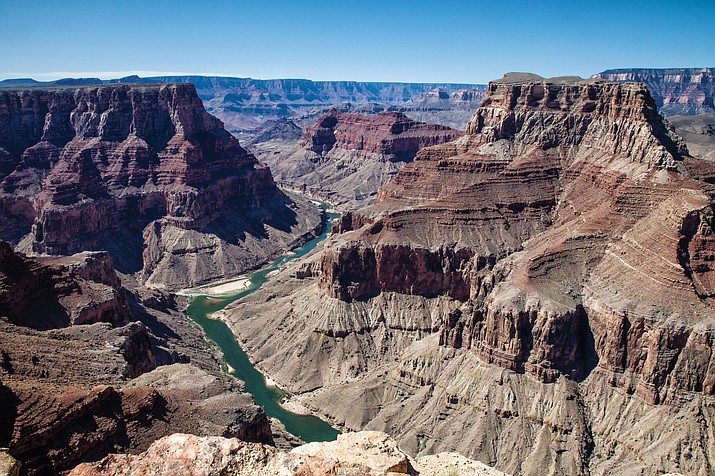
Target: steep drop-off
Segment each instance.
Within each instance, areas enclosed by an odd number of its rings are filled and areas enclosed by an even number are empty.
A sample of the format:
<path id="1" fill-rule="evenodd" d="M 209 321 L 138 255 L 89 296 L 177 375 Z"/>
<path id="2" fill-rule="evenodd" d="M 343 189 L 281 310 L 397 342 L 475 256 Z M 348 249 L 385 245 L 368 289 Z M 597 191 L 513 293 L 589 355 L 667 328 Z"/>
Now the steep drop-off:
<path id="1" fill-rule="evenodd" d="M 93 249 L 107 249 L 122 272 L 139 273 L 144 283 L 171 288 L 196 285 L 215 278 L 236 275 L 263 262 L 311 234 L 320 225 L 320 211 L 305 202 L 289 198 L 277 188 L 269 172 L 224 129 L 222 123 L 205 111 L 193 84 L 170 85 L 123 85 L 77 88 L 0 90 L 0 236 L 18 242 L 22 250 L 53 254 L 64 254 Z"/>
<path id="2" fill-rule="evenodd" d="M 678 115 L 689 115 L 715 112 L 715 76 L 712 68 L 679 68 L 657 69 L 627 68 L 608 70 L 597 74 L 592 77 L 621 82 L 642 82 L 647 86 L 662 114 L 667 116 Z"/>
<path id="3" fill-rule="evenodd" d="M 265 127 L 268 122 L 288 118 L 298 118 L 306 115 L 321 114 L 331 107 L 345 103 L 362 104 L 375 103 L 406 110 L 410 116 L 414 112 L 422 117 L 418 120 L 433 122 L 439 117 L 450 121 L 465 122 L 463 105 L 484 92 L 485 85 L 465 84 L 365 82 L 351 81 L 314 81 L 303 79 L 276 79 L 264 80 L 248 78 L 200 76 L 179 76 L 145 77 L 132 76 L 105 81 L 95 78 L 68 78 L 50 82 L 40 82 L 29 79 L 11 79 L 0 81 L 0 88 L 45 88 L 55 86 L 68 86 L 101 85 L 113 83 L 133 84 L 154 83 L 192 83 L 209 112 L 223 121 L 230 132 L 237 134 L 254 133 Z M 450 97 L 435 98 L 431 91 L 437 91 Z"/>
<path id="4" fill-rule="evenodd" d="M 200 330 L 189 323 L 169 296 L 136 288 L 130 291 L 123 288 L 106 253 L 84 253 L 60 257 L 29 257 L 13 252 L 9 244 L 0 241 L 0 446 L 9 448 L 9 453 L 22 463 L 22 474 L 54 474 L 70 469 L 79 462 L 96 460 L 113 451 L 134 451 L 146 449 L 155 439 L 180 431 L 203 435 L 220 435 L 267 443 L 272 442 L 270 424 L 265 414 L 241 388 L 238 382 L 230 380 L 220 370 L 218 362 L 206 346 Z"/>
<path id="5" fill-rule="evenodd" d="M 269 166 L 276 179 L 287 186 L 324 198 L 335 205 L 350 208 L 357 208 L 374 201 L 378 188 L 391 180 L 400 168 L 412 160 L 420 149 L 456 139 L 462 133 L 444 126 L 415 122 L 401 113 L 393 112 L 368 115 L 341 112 L 336 109 L 332 109 L 303 131 L 302 136 L 297 145 L 281 139 L 254 144 L 257 156 Z"/>
<path id="6" fill-rule="evenodd" d="M 285 388 L 298 394 L 295 400 L 348 428 L 388 430 L 411 453 L 455 450 L 513 474 L 634 474 L 665 472 L 711 473 L 714 467 L 715 387 L 715 328 L 712 217 L 714 167 L 693 158 L 658 113 L 655 102 L 643 84 L 516 75 L 489 84 L 488 93 L 460 140 L 424 149 L 378 193 L 377 203 L 357 213 L 346 214 L 321 254 L 275 278 L 265 289 L 225 310 L 224 316 L 258 365 Z"/>

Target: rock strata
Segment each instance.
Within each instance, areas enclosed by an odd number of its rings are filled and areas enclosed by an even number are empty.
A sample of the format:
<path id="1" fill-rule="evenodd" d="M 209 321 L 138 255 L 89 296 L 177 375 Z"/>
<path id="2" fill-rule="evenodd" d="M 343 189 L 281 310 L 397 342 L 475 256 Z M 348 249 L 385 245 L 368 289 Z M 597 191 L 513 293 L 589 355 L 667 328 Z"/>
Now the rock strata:
<path id="1" fill-rule="evenodd" d="M 124 291 L 114 269 L 110 258 L 106 252 L 88 252 L 70 257 L 44 258 L 31 258 L 14 252 L 9 243 L 0 240 L 0 315 L 19 325 L 40 329 L 63 327 L 70 325 L 107 322 L 115 326 L 127 324 L 131 317 Z"/>
<path id="2" fill-rule="evenodd" d="M 271 174 L 224 129 L 221 122 L 206 112 L 192 84 L 164 85 L 122 85 L 60 89 L 0 90 L 0 235 L 17 242 L 24 236 L 21 247 L 38 253 L 67 254 L 90 249 L 108 249 L 120 271 L 140 274 L 145 282 L 175 289 L 205 282 L 219 275 L 210 268 L 215 268 L 224 275 L 234 275 L 256 266 L 320 225 L 319 212 L 282 194 L 273 181 Z"/>
<path id="3" fill-rule="evenodd" d="M 242 393 L 240 384 L 223 375 L 216 360 L 206 348 L 202 333 L 187 323 L 170 298 L 161 292 L 123 288 L 107 254 L 86 252 L 62 257 L 29 257 L 13 251 L 9 244 L 0 241 L 0 447 L 8 447 L 10 455 L 22 462 L 23 474 L 56 474 L 81 462 L 101 458 L 111 451 L 145 448 L 157 438 L 179 431 L 239 437 L 249 441 L 272 442 L 271 429 L 266 416 L 249 395 Z"/>
<path id="4" fill-rule="evenodd" d="M 701 430 L 715 423 L 713 374 L 715 311 L 712 304 L 711 237 L 714 168 L 710 164 L 690 157 L 684 144 L 658 114 L 656 103 L 643 84 L 516 74 L 493 82 L 460 140 L 424 149 L 379 191 L 376 203 L 344 218 L 322 252 L 310 259 L 321 271 L 300 274 L 291 269 L 245 301 L 229 307 L 224 314 L 259 367 L 296 396 L 299 403 L 350 429 L 389 430 L 408 451 L 421 454 L 453 449 L 514 474 L 638 474 L 658 471 L 709 474 L 715 457 L 710 434 Z M 309 377 L 300 373 L 306 366 L 317 370 Z M 275 312 L 282 325 L 270 326 Z"/>
<path id="5" fill-rule="evenodd" d="M 608 70 L 593 76 L 599 78 L 620 82 L 642 82 L 647 86 L 662 114 L 667 116 L 678 115 L 689 115 L 715 112 L 715 76 L 712 68 L 684 68 L 650 69 L 633 68 L 625 69 Z"/>
<path id="6" fill-rule="evenodd" d="M 335 205 L 352 208 L 369 203 L 374 200 L 377 188 L 393 178 L 395 173 L 406 163 L 412 161 L 419 150 L 425 147 L 450 141 L 460 137 L 461 133 L 444 126 L 416 122 L 397 112 L 380 113 L 375 115 L 366 115 L 342 112 L 336 109 L 332 109 L 303 131 L 302 137 L 297 146 L 286 144 L 282 147 L 274 141 L 256 145 L 258 156 L 266 163 L 279 181 L 291 187 L 326 199 Z"/>

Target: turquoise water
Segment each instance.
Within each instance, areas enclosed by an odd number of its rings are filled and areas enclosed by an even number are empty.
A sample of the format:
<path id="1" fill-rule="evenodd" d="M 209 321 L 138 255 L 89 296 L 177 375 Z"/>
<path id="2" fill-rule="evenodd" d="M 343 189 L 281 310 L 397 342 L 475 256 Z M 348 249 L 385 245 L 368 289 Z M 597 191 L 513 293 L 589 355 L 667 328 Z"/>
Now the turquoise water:
<path id="1" fill-rule="evenodd" d="M 231 303 L 256 291 L 268 280 L 267 276 L 270 272 L 280 269 L 285 263 L 303 256 L 312 250 L 326 238 L 339 214 L 328 212 L 328 221 L 321 235 L 297 248 L 290 254 L 282 256 L 270 265 L 256 272 L 247 275 L 251 285 L 244 290 L 235 294 L 212 297 L 202 296 L 195 297 L 187 309 L 188 316 L 202 328 L 207 337 L 221 349 L 230 374 L 245 382 L 245 390 L 252 394 L 257 404 L 263 407 L 267 416 L 279 419 L 289 432 L 308 442 L 319 441 L 330 441 L 336 439 L 339 432 L 321 419 L 313 416 L 299 415 L 283 409 L 279 403 L 286 394 L 280 388 L 267 386 L 264 376 L 253 366 L 245 352 L 241 349 L 232 332 L 224 322 L 209 318 L 208 315 L 222 309 Z M 323 208 L 327 210 L 327 204 L 323 204 Z"/>

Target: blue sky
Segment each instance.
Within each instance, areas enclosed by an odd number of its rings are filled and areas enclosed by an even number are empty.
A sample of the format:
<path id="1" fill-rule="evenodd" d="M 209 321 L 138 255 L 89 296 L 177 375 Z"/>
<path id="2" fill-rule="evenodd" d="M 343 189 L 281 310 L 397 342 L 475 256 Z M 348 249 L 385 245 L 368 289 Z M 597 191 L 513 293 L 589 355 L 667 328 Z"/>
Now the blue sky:
<path id="1" fill-rule="evenodd" d="M 115 77 L 135 71 L 144 76 L 167 73 L 213 74 L 259 78 L 301 78 L 329 80 L 484 83 L 509 71 L 527 71 L 547 76 L 575 74 L 585 76 L 613 67 L 692 67 L 715 66 L 715 0 L 688 1 L 506 0 L 475 1 L 389 0 L 278 1 L 98 0 L 0 0 L 0 79 L 20 76 L 47 79 L 70 76 Z"/>

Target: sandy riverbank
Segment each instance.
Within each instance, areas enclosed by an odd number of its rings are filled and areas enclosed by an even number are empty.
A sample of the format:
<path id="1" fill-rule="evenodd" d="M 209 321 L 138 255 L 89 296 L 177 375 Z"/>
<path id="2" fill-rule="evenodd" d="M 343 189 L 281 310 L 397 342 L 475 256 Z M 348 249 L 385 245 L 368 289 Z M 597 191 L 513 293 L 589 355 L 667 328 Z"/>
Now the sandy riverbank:
<path id="1" fill-rule="evenodd" d="M 212 295 L 228 295 L 240 292 L 248 288 L 252 282 L 247 278 L 241 278 L 239 279 L 220 284 L 188 289 L 182 289 L 175 294 L 189 296 Z"/>

